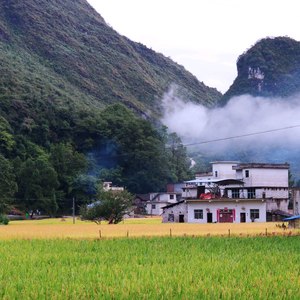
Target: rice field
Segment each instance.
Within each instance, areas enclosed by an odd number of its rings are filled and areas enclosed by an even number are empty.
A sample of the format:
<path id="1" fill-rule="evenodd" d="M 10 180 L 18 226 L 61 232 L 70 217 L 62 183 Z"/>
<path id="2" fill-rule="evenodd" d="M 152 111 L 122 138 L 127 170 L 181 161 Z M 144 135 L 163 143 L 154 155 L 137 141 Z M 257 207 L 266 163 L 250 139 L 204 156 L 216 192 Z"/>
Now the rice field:
<path id="1" fill-rule="evenodd" d="M 96 240 L 53 239 L 19 240 L 0 241 L 1 266 L 0 273 L 0 299 L 300 299 L 300 250 L 299 237 L 264 237 L 258 236 L 253 238 L 226 237 L 203 237 L 143 238 Z"/>
<path id="2" fill-rule="evenodd" d="M 73 225 L 73 218 L 66 218 L 64 222 L 59 219 L 50 219 L 26 221 L 11 221 L 8 226 L 0 226 L 0 240 L 15 239 L 49 239 L 66 238 L 89 239 L 102 238 L 139 237 L 170 236 L 181 236 L 185 235 L 190 236 L 228 236 L 230 230 L 230 235 L 264 235 L 266 234 L 271 235 L 294 234 L 292 235 L 300 234 L 299 230 L 286 231 L 277 227 L 275 223 L 246 223 L 238 224 L 218 223 L 202 224 L 180 223 L 168 223 L 162 224 L 160 216 L 153 218 L 125 219 L 122 223 L 115 225 L 108 225 L 104 222 L 101 226 L 90 222 L 83 222 L 77 219 Z"/>
<path id="3" fill-rule="evenodd" d="M 161 218 L 150 219 L 129 219 L 118 225 L 98 225 L 77 220 L 75 226 L 71 218 L 62 223 L 60 219 L 33 221 L 13 221 L 7 226 L 0 226 L 0 299 L 7 299 L 290 299 L 300 299 L 300 236 L 298 231 L 292 230 L 284 231 L 271 223 L 227 224 L 161 224 Z M 99 229 L 102 233 L 102 240 L 99 236 Z M 229 238 L 228 227 L 231 233 Z"/>

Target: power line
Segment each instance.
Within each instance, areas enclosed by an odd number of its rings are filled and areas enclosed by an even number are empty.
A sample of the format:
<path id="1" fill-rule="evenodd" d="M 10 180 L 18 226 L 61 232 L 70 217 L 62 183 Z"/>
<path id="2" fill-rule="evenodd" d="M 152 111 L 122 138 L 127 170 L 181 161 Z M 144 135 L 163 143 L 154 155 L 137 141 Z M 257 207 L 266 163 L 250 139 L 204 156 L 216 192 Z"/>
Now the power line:
<path id="1" fill-rule="evenodd" d="M 225 138 L 215 139 L 216 140 L 205 141 L 188 144 L 187 144 L 182 145 L 186 147 L 190 146 L 204 144 L 216 142 L 228 140 L 234 139 L 251 136 L 268 133 L 273 132 L 290 129 L 300 127 L 300 125 L 293 125 L 295 126 L 291 126 L 280 128 L 274 129 L 258 132 L 252 133 L 236 136 L 229 137 Z"/>
<path id="2" fill-rule="evenodd" d="M 274 132 L 291 129 L 295 128 L 300 127 L 300 123 L 299 125 L 296 125 L 285 127 L 274 129 L 263 131 L 252 133 L 235 136 L 217 139 L 213 140 L 198 142 L 187 144 L 180 145 L 183 147 L 186 147 L 211 143 L 229 140 L 246 137 L 269 133 Z M 139 151 L 138 151 L 116 155 L 112 155 L 108 156 L 98 157 L 97 160 L 102 160 L 121 157 L 129 156 L 138 154 L 147 153 L 151 153 L 155 154 L 156 153 L 145 150 L 141 150 Z M 43 168 L 69 164 L 74 164 L 78 162 L 74 160 L 74 161 L 65 162 L 53 164 L 43 165 L 31 167 L 15 168 L 14 170 L 35 169 L 39 169 Z M 169 149 L 171 148 L 170 146 Z"/>

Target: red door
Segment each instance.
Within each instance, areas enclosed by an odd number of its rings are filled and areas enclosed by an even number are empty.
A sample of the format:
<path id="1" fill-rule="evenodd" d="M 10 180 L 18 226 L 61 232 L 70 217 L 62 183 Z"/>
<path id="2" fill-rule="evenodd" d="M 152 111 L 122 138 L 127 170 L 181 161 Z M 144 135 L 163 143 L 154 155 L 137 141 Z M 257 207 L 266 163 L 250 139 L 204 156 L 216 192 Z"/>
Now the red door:
<path id="1" fill-rule="evenodd" d="M 220 212 L 219 222 L 222 223 L 233 223 L 233 213 L 229 212 Z"/>

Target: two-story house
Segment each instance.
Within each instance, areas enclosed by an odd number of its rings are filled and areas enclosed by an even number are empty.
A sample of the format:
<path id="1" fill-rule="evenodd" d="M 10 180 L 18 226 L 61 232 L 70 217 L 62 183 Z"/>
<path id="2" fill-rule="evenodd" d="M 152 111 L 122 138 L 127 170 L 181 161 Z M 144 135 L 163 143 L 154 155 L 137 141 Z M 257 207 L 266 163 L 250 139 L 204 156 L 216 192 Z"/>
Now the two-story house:
<path id="1" fill-rule="evenodd" d="M 182 198 L 186 200 L 188 215 L 188 222 L 195 223 L 224 222 L 232 222 L 236 223 L 245 222 L 260 222 L 280 220 L 285 217 L 290 216 L 288 212 L 289 191 L 288 182 L 288 176 L 289 164 L 241 164 L 238 162 L 219 162 L 212 162 L 212 172 L 203 176 L 197 174 L 196 180 L 186 181 L 186 185 L 183 189 Z"/>

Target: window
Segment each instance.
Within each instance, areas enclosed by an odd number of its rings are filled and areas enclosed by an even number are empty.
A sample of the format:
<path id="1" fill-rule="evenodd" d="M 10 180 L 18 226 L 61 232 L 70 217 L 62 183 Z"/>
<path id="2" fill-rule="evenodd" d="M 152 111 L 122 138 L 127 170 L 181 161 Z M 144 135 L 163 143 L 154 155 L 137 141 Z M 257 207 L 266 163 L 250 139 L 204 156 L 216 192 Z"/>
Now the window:
<path id="1" fill-rule="evenodd" d="M 246 198 L 251 199 L 255 199 L 255 189 L 248 189 L 247 193 L 248 191 L 248 197 Z"/>
<path id="2" fill-rule="evenodd" d="M 215 177 L 218 177 L 218 171 L 215 171 Z"/>
<path id="3" fill-rule="evenodd" d="M 249 177 L 249 170 L 245 170 L 245 177 Z"/>
<path id="4" fill-rule="evenodd" d="M 174 222 L 174 214 L 169 214 L 168 217 L 168 221 L 170 222 Z"/>
<path id="5" fill-rule="evenodd" d="M 232 189 L 232 198 L 239 198 L 239 189 Z"/>
<path id="6" fill-rule="evenodd" d="M 156 209 L 156 205 L 154 204 L 152 204 L 152 209 Z"/>
<path id="7" fill-rule="evenodd" d="M 258 219 L 259 217 L 259 209 L 250 209 L 250 218 L 253 219 Z"/>
<path id="8" fill-rule="evenodd" d="M 170 200 L 174 199 L 174 195 L 170 195 Z"/>
<path id="9" fill-rule="evenodd" d="M 203 219 L 203 210 L 202 210 L 196 209 L 198 210 L 194 210 L 194 219 Z"/>

